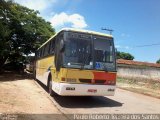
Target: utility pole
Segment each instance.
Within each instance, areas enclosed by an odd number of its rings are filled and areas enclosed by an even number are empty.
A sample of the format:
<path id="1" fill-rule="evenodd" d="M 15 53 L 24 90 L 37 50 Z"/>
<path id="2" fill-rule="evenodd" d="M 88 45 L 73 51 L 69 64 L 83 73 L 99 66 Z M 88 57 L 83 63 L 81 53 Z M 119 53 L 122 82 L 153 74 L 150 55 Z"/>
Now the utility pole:
<path id="1" fill-rule="evenodd" d="M 107 28 L 103 28 L 102 26 L 101 30 L 109 31 L 110 35 L 112 35 L 112 33 L 114 30 Z"/>

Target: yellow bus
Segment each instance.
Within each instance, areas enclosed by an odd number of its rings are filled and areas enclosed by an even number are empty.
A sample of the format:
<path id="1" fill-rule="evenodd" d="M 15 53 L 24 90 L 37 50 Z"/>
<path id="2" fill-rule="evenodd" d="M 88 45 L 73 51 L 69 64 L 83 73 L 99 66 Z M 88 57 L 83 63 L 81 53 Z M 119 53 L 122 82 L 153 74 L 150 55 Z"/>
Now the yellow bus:
<path id="1" fill-rule="evenodd" d="M 75 29 L 71 28 L 65 28 L 53 36 L 47 41 L 37 50 L 36 55 L 36 67 L 34 71 L 36 80 L 37 79 L 47 86 L 49 94 L 52 95 L 57 94 L 63 96 L 113 96 L 115 91 L 116 85 L 116 56 L 113 37 L 110 35 L 92 31 Z"/>

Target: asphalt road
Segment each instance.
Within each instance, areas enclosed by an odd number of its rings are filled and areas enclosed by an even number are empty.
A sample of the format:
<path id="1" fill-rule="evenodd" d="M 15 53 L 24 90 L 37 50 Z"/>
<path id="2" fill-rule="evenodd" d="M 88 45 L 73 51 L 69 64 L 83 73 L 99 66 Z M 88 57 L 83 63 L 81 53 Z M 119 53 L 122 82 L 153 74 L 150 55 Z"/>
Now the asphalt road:
<path id="1" fill-rule="evenodd" d="M 56 96 L 50 97 L 50 98 L 60 111 L 61 111 L 66 114 L 93 114 L 91 113 L 100 114 L 108 114 L 106 113 L 113 114 L 118 114 L 122 113 L 124 114 L 128 113 L 133 114 L 142 114 L 140 113 L 147 114 L 160 114 L 160 99 L 155 98 L 140 94 L 117 88 L 114 96 L 109 96 L 93 97 L 89 97 L 83 96 L 85 97 L 70 96 L 72 97 L 64 96 Z M 42 87 L 43 89 L 45 88 L 43 87 Z"/>

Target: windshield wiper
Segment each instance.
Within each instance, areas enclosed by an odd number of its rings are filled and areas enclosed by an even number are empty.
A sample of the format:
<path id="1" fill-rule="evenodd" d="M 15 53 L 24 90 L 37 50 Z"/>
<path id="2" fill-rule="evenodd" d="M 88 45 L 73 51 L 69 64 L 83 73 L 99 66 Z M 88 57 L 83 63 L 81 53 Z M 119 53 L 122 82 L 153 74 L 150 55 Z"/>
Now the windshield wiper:
<path id="1" fill-rule="evenodd" d="M 83 63 L 69 63 L 72 65 L 83 65 Z"/>

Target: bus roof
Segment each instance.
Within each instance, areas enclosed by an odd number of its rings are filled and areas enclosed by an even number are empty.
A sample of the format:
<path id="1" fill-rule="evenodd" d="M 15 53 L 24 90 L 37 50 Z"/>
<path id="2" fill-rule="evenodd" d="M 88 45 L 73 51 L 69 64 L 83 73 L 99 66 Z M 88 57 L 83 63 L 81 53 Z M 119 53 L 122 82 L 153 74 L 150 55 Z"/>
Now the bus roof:
<path id="1" fill-rule="evenodd" d="M 102 33 L 93 31 L 80 29 L 70 28 L 64 28 L 62 29 L 54 35 L 51 37 L 37 49 L 40 49 L 42 47 L 53 38 L 61 32 L 64 31 L 68 31 L 75 32 L 86 33 L 90 34 L 103 36 L 112 38 L 113 36 L 109 34 Z"/>

